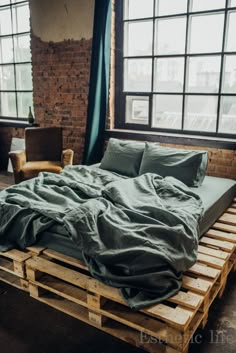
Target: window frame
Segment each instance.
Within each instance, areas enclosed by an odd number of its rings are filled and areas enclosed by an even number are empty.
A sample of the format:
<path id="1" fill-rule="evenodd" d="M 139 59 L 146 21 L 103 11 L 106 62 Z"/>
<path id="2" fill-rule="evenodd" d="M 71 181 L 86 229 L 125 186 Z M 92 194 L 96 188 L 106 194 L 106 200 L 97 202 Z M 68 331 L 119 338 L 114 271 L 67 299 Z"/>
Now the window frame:
<path id="1" fill-rule="evenodd" d="M 115 114 L 114 125 L 115 129 L 133 130 L 146 132 L 175 134 L 182 135 L 188 135 L 219 138 L 236 139 L 236 133 L 231 134 L 227 133 L 219 132 L 221 102 L 223 97 L 232 96 L 236 97 L 236 93 L 225 93 L 222 91 L 224 67 L 224 58 L 228 55 L 236 55 L 236 51 L 227 51 L 225 45 L 227 30 L 227 22 L 229 22 L 229 13 L 235 11 L 236 14 L 236 7 L 230 7 L 229 0 L 225 0 L 225 7 L 219 9 L 190 12 L 191 0 L 187 0 L 187 12 L 170 15 L 156 16 L 155 11 L 153 17 L 134 19 L 123 19 L 124 4 L 124 0 L 115 2 L 115 89 Z M 141 92 L 123 91 L 123 83 L 124 61 L 128 58 L 142 58 L 142 56 L 125 56 L 123 51 L 124 35 L 124 24 L 139 20 L 137 21 L 148 20 L 153 20 L 153 27 L 152 54 L 144 57 L 152 59 L 152 86 L 150 92 Z M 189 37 L 189 25 L 191 16 L 196 15 L 215 14 L 224 13 L 223 26 L 223 33 L 222 48 L 220 52 L 202 53 L 191 53 L 187 52 L 187 48 Z M 192 57 L 199 57 L 210 56 L 215 57 L 217 54 L 220 58 L 220 70 L 219 87 L 217 93 L 186 92 L 187 74 L 187 60 Z M 182 16 L 186 16 L 186 27 L 185 50 L 184 54 L 155 55 L 154 50 L 154 42 L 155 22 L 157 19 L 174 18 L 178 18 Z M 185 107 L 186 101 L 185 96 L 206 96 L 217 97 L 217 105 L 216 128 L 216 132 L 189 130 L 183 128 Z M 157 58 L 175 58 L 179 57 L 184 58 L 184 69 L 183 90 L 180 92 L 156 92 L 154 89 L 154 63 Z M 152 114 L 153 98 L 155 94 L 166 95 L 178 95 L 183 97 L 182 110 L 182 121 L 181 129 L 172 129 L 152 127 Z M 126 96 L 149 97 L 148 123 L 145 126 L 144 124 L 130 123 L 125 121 L 126 106 L 125 102 Z M 153 0 L 154 10 L 156 5 L 157 0 Z"/>
<path id="2" fill-rule="evenodd" d="M 13 67 L 14 75 L 14 90 L 4 89 L 0 89 L 0 94 L 5 93 L 11 93 L 15 95 L 15 102 L 16 116 L 12 116 L 0 115 L 0 123 L 2 127 L 2 125 L 11 126 L 18 126 L 25 125 L 27 121 L 28 117 L 26 115 L 25 117 L 19 116 L 19 111 L 20 107 L 18 101 L 18 93 L 31 93 L 33 98 L 33 88 L 32 65 L 32 57 L 30 54 L 30 61 L 26 60 L 27 61 L 17 60 L 16 57 L 16 53 L 17 51 L 15 45 L 15 41 L 22 36 L 28 35 L 31 42 L 30 15 L 29 18 L 29 31 L 14 31 L 14 22 L 13 13 L 18 6 L 21 5 L 28 4 L 29 10 L 30 11 L 30 0 L 15 0 L 17 1 L 10 0 L 8 4 L 0 5 L 0 9 L 6 8 L 10 8 L 11 24 L 12 33 L 0 35 L 0 40 L 6 38 L 11 38 L 12 42 L 13 56 L 13 61 L 9 62 L 0 63 L 0 68 L 5 66 L 9 66 L 9 65 Z M 17 72 L 16 67 L 19 65 L 26 65 L 31 64 L 31 69 L 32 89 L 28 90 L 29 89 L 17 89 Z M 31 55 L 31 44 L 29 48 Z M 1 103 L 1 97 L 0 99 L 0 105 Z M 32 103 L 33 106 L 33 99 Z"/>

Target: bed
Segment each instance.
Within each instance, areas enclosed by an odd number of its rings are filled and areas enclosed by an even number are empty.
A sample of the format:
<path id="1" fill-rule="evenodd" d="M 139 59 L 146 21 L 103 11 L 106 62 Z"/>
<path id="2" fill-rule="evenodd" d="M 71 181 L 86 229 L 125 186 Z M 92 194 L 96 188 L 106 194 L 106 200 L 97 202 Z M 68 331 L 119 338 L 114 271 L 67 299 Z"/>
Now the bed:
<path id="1" fill-rule="evenodd" d="M 111 141 L 100 167 L 69 167 L 52 190 L 53 175 L 43 174 L 37 179 L 7 190 L 0 195 L 1 215 L 5 222 L 1 221 L 1 245 L 6 252 L 1 253 L 1 259 L 9 264 L 1 268 L 21 279 L 20 287 L 27 290 L 37 299 L 131 343 L 150 351 L 171 352 L 187 352 L 190 339 L 199 325 L 205 325 L 211 304 L 218 295 L 222 295 L 229 272 L 235 268 L 236 221 L 233 200 L 235 193 L 235 181 L 205 176 L 207 152 L 182 152 L 163 149 L 158 146 Z M 123 218 L 128 219 L 130 223 L 126 223 L 126 236 L 114 251 L 110 234 L 101 245 L 110 244 L 102 253 L 95 252 L 91 254 L 90 249 L 96 248 L 96 235 L 92 226 L 97 214 L 101 219 L 101 209 L 106 205 L 103 219 L 109 218 L 109 226 L 105 223 L 97 223 L 96 231 L 103 235 L 112 233 L 110 226 L 114 222 L 119 210 L 107 215 L 107 210 L 118 204 L 122 206 L 122 212 L 114 231 L 115 236 L 123 237 Z M 70 222 L 71 218 L 70 206 L 61 195 L 73 191 L 80 185 L 80 198 L 84 199 L 88 193 L 93 202 L 83 202 L 79 209 L 73 210 L 77 218 L 86 218 L 86 230 L 83 222 Z M 53 198 L 58 207 L 48 206 L 43 210 L 39 207 L 41 200 L 45 201 L 55 188 L 61 191 Z M 163 241 L 161 251 L 157 252 L 153 244 L 147 244 L 152 238 L 153 229 L 163 235 L 158 241 Z M 83 238 L 76 239 L 64 232 L 65 221 L 72 235 L 79 229 L 79 233 L 85 233 Z M 97 176 L 108 185 L 97 198 Z M 143 248 L 140 267 L 140 249 L 130 253 L 131 242 Z M 157 201 L 150 190 L 157 190 L 161 200 Z M 61 202 L 67 215 L 62 223 Z M 129 262 L 120 261 L 119 256 L 126 254 Z M 87 247 L 87 251 L 79 251 L 78 246 L 82 239 L 83 245 L 82 250 Z M 78 171 L 85 178 L 77 180 L 75 175 Z M 15 222 L 20 216 L 24 227 Z M 10 249 L 16 243 L 22 250 Z M 133 226 L 133 221 L 139 225 L 138 233 Z M 97 210 L 90 218 L 90 209 Z M 147 238 L 144 243 L 140 241 L 144 234 Z M 10 277 L 0 273 L 3 280 Z M 155 220 L 157 208 L 160 218 Z M 67 188 L 70 180 L 73 189 Z M 141 226 L 145 229 L 145 233 L 140 233 Z M 130 232 L 134 233 L 135 237 L 129 238 Z M 115 263 L 106 263 L 113 258 Z M 140 210 L 140 203 L 146 207 Z M 42 187 L 41 180 L 47 183 Z M 76 201 L 74 193 L 71 200 Z M 132 283 L 128 289 L 126 283 Z M 147 228 L 147 218 L 150 223 Z"/>

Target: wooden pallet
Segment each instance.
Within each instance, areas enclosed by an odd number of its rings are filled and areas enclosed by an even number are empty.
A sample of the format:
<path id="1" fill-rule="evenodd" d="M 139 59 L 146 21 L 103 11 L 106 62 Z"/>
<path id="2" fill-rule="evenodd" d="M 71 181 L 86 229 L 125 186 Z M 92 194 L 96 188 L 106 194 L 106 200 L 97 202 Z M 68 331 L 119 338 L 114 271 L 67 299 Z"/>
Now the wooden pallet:
<path id="1" fill-rule="evenodd" d="M 236 213 L 229 213 L 230 208 L 236 211 L 236 205 L 233 204 L 201 239 L 199 245 L 197 262 L 184 274 L 182 286 L 179 292 L 164 302 L 136 312 L 131 311 L 121 297 L 119 291 L 100 282 L 91 277 L 85 265 L 78 260 L 48 249 L 43 250 L 39 256 L 34 256 L 26 261 L 27 278 L 29 282 L 30 295 L 45 303 L 104 331 L 149 352 L 174 353 L 180 352 L 187 353 L 191 338 L 199 326 L 204 327 L 207 321 L 209 309 L 217 296 L 221 297 L 224 291 L 228 275 L 231 270 L 235 270 L 236 264 Z"/>
<path id="2" fill-rule="evenodd" d="M 13 286 L 17 288 L 25 291 L 29 291 L 28 285 L 28 281 L 26 277 L 26 273 L 25 264 L 26 260 L 35 255 L 39 255 L 45 248 L 34 246 L 30 247 L 23 251 L 15 249 L 10 250 L 5 252 L 0 252 L 0 280 Z"/>

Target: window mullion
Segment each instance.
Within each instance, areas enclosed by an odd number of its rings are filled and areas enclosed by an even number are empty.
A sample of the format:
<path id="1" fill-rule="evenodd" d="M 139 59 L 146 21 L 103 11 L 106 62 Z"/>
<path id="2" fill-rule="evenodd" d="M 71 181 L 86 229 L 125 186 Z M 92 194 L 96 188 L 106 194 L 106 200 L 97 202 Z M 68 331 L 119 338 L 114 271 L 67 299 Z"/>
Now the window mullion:
<path id="1" fill-rule="evenodd" d="M 227 30 L 228 12 L 228 6 L 229 0 L 226 0 L 225 9 L 224 27 L 223 34 L 222 51 L 221 55 L 220 74 L 219 86 L 218 95 L 217 117 L 216 126 L 216 133 L 220 132 L 219 131 L 220 112 L 221 108 L 221 99 L 222 87 L 223 77 L 224 63 L 224 59 L 225 55 L 224 55 L 226 40 Z"/>
<path id="2" fill-rule="evenodd" d="M 153 99 L 154 83 L 155 65 L 155 61 L 154 57 L 155 53 L 155 35 L 156 30 L 155 15 L 156 4 L 156 0 L 154 0 L 153 3 L 153 20 L 152 18 L 153 24 L 153 29 L 152 36 L 153 34 L 152 47 L 152 76 L 151 81 L 152 79 L 151 86 L 151 93 L 149 96 L 149 117 L 148 126 L 150 130 L 152 128 L 153 112 Z"/>
<path id="3" fill-rule="evenodd" d="M 186 89 L 187 71 L 188 58 L 187 56 L 188 48 L 189 32 L 189 28 L 190 14 L 189 16 L 190 8 L 190 4 L 191 0 L 188 0 L 187 7 L 187 11 L 186 28 L 185 47 L 185 51 L 184 66 L 184 70 L 183 89 L 183 94 L 182 113 L 182 120 L 181 129 L 183 132 L 184 128 L 184 124 L 185 108 Z"/>
<path id="4" fill-rule="evenodd" d="M 15 54 L 15 44 L 14 40 L 13 25 L 13 18 L 12 3 L 11 1 L 10 9 L 11 15 L 11 19 L 12 35 L 13 52 L 13 60 L 14 76 L 14 83 L 15 89 L 16 109 L 16 113 L 17 119 L 19 115 L 18 112 L 18 101 L 17 88 L 16 75 L 16 71 Z"/>

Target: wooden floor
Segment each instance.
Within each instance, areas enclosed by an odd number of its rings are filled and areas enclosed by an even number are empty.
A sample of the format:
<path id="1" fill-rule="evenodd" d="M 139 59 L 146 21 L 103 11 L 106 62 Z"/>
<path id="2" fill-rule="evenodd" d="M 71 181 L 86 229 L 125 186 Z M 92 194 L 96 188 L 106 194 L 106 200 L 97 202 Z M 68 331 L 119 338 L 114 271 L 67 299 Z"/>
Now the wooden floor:
<path id="1" fill-rule="evenodd" d="M 4 189 L 4 188 L 8 187 L 13 184 L 14 184 L 14 180 L 13 175 L 12 173 L 4 172 L 0 172 L 0 190 Z"/>

